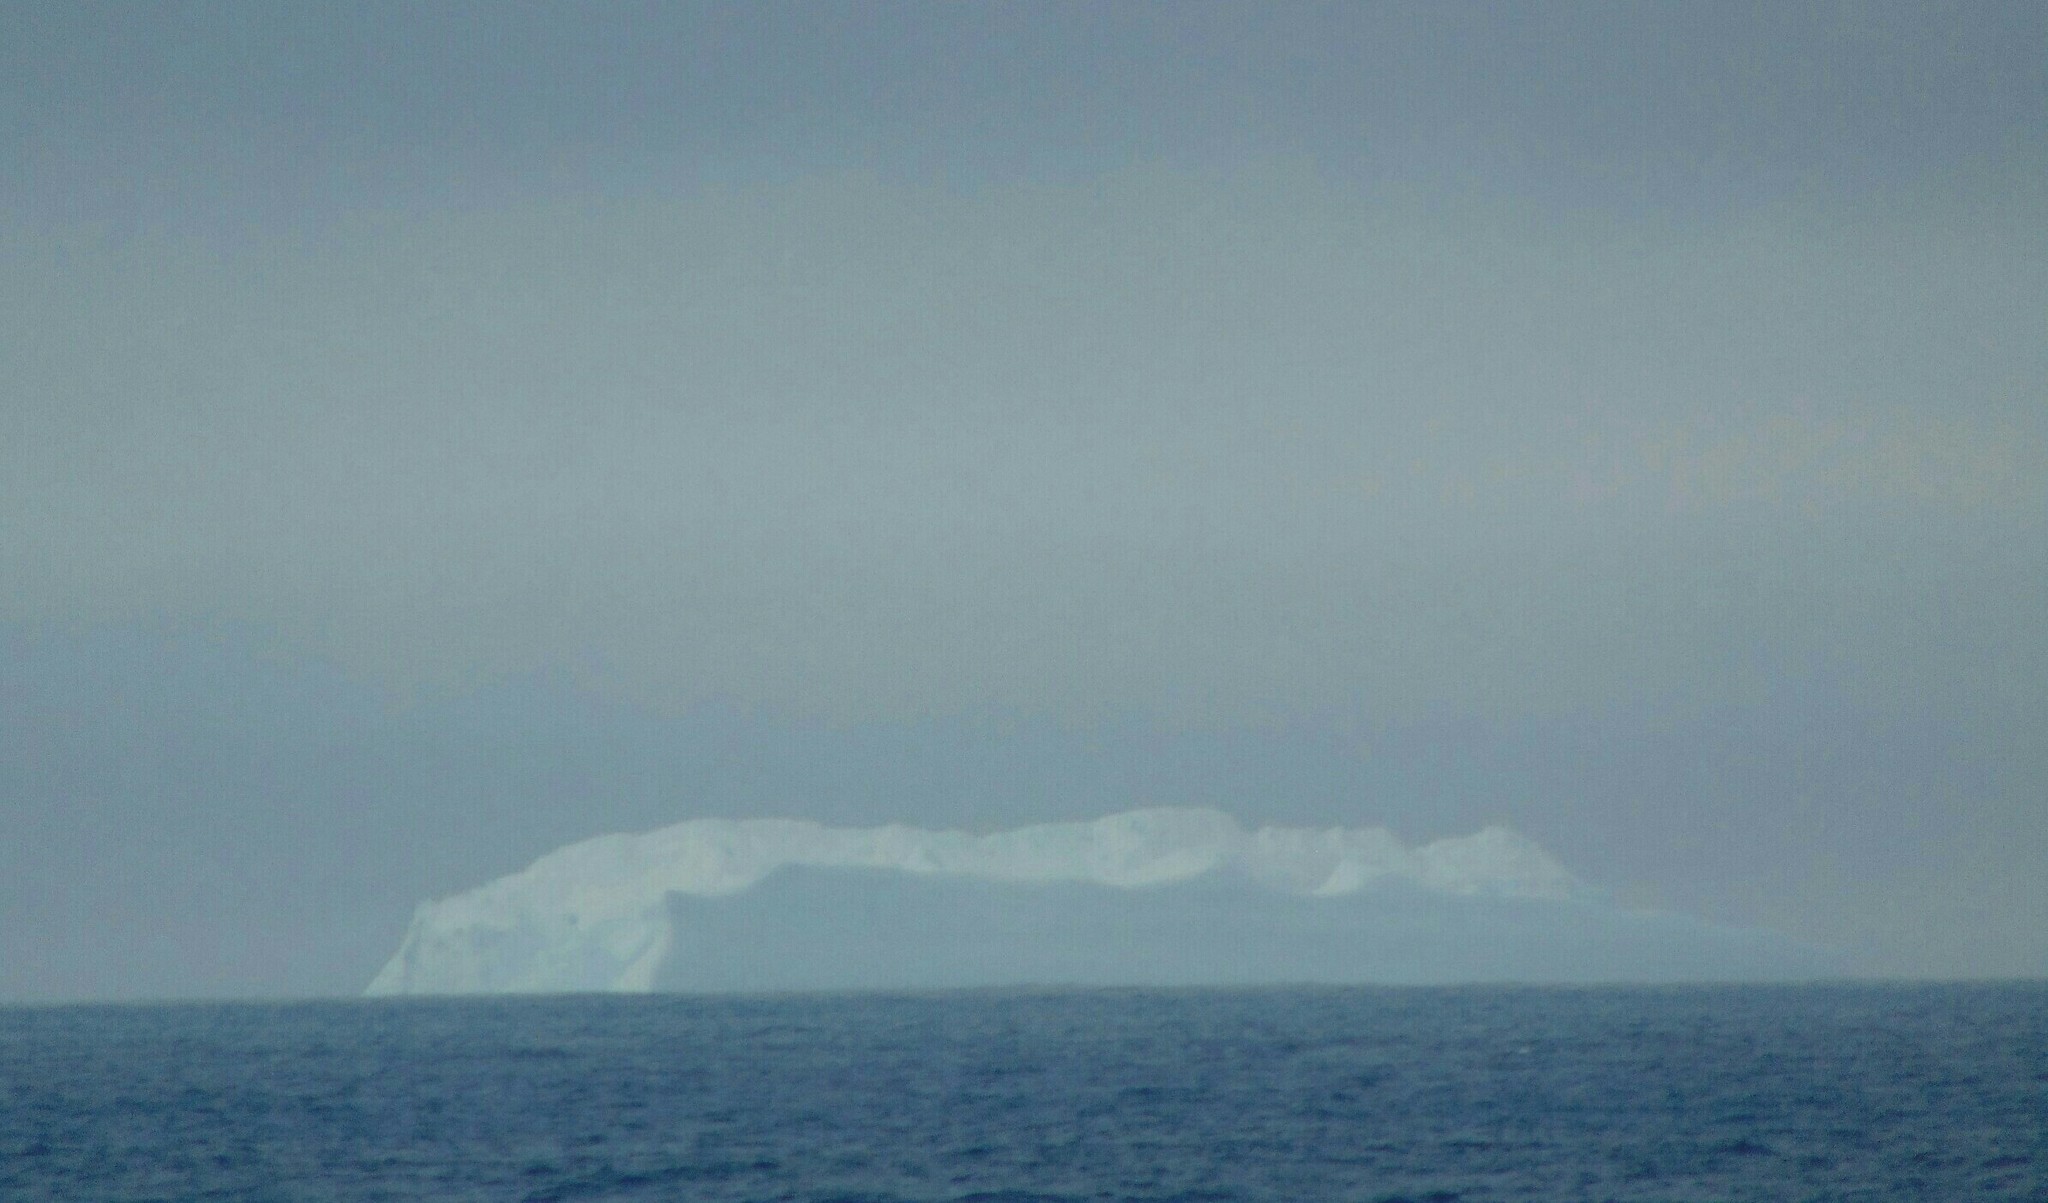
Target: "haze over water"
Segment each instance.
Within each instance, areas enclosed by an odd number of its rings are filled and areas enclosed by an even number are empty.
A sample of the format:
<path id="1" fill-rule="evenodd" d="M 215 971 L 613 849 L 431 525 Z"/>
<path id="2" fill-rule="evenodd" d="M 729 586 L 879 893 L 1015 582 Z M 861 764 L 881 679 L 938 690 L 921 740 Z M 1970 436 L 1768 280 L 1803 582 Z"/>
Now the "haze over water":
<path id="1" fill-rule="evenodd" d="M 401 941 L 414 906 L 495 880 L 572 841 L 714 815 L 991 831 L 1154 806 L 1217 806 L 1253 826 L 1386 827 L 1414 846 L 1505 824 L 1623 904 L 1834 948 L 1859 974 L 2034 978 L 2048 972 L 2048 588 L 2048 339 L 2048 11 L 2035 4 L 1029 7 L 0 5 L 0 1001 L 306 996 L 355 993 Z"/>

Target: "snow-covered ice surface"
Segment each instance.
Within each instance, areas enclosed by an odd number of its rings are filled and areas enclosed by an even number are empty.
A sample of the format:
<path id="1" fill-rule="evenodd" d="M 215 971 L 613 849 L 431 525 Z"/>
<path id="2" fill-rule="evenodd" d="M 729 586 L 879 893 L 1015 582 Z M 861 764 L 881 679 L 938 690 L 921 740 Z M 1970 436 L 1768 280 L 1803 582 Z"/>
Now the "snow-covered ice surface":
<path id="1" fill-rule="evenodd" d="M 1033 981 L 1151 984 L 1252 980 L 1571 978 L 1571 963 L 1547 972 L 1539 958 L 1415 955 L 1435 942 L 1541 947 L 1560 926 L 1584 947 L 1589 923 L 1621 921 L 1636 945 L 1729 932 L 1669 916 L 1636 917 L 1611 907 L 1536 844 L 1500 826 L 1411 848 L 1383 828 L 1243 828 L 1227 814 L 1210 809 L 1152 809 L 981 835 L 895 825 L 851 830 L 791 819 L 697 819 L 641 835 L 610 835 L 572 844 L 479 889 L 420 905 L 399 949 L 367 988 L 370 995 L 1015 984 Z M 1392 923 L 1408 955 L 1386 953 Z M 1579 956 L 1580 974 L 1631 976 L 1593 968 Z"/>

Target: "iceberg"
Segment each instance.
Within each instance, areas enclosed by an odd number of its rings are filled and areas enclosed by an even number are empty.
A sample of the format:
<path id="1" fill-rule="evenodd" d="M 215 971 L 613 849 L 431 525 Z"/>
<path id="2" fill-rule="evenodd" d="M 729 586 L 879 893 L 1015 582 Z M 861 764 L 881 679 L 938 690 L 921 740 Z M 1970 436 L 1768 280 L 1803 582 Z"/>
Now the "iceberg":
<path id="1" fill-rule="evenodd" d="M 1383 828 L 1245 828 L 1216 809 L 1153 809 L 983 834 L 902 826 L 845 829 L 797 819 L 695 819 L 641 835 L 610 834 L 567 846 L 480 888 L 420 905 L 397 951 L 368 986 L 369 995 L 927 988 L 1009 985 L 1186 985 L 1285 982 L 1645 979 L 1697 976 L 1781 976 L 1800 963 L 1774 936 L 1725 930 L 1681 917 L 1616 909 L 1539 846 L 1503 826 L 1411 847 Z"/>

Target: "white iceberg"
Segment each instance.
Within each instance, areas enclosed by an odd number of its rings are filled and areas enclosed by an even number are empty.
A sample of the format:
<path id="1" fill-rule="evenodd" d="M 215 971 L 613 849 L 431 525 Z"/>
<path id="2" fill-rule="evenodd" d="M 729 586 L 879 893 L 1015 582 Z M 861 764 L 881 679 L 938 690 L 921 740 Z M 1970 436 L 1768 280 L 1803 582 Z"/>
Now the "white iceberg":
<path id="1" fill-rule="evenodd" d="M 1266 827 L 1249 833 L 1228 815 L 1209 809 L 1152 809 L 981 835 L 899 826 L 851 829 L 792 819 L 697 819 L 640 835 L 607 835 L 568 846 L 479 889 L 420 905 L 400 947 L 367 988 L 370 995 L 963 986 L 1040 983 L 1191 984 L 1267 981 L 1455 980 L 1597 976 L 1622 944 L 1668 944 L 1674 917 L 1656 917 L 1610 932 L 1616 912 L 1540 847 L 1502 826 L 1411 848 L 1384 829 Z"/>

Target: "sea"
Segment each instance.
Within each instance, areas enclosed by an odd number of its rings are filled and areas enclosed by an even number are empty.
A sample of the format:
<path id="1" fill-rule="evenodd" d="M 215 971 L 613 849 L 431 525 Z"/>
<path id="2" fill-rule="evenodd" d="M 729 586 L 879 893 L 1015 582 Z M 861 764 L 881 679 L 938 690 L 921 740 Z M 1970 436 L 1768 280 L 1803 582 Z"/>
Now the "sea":
<path id="1" fill-rule="evenodd" d="M 1312 1200 L 2048 1200 L 2048 982 L 1995 984 L 1540 988 L 1533 987 L 1072 990 L 757 996 L 594 996 L 0 1008 L 0 1200 L 496 1201 L 681 1200 L 823 1203 Z"/>

